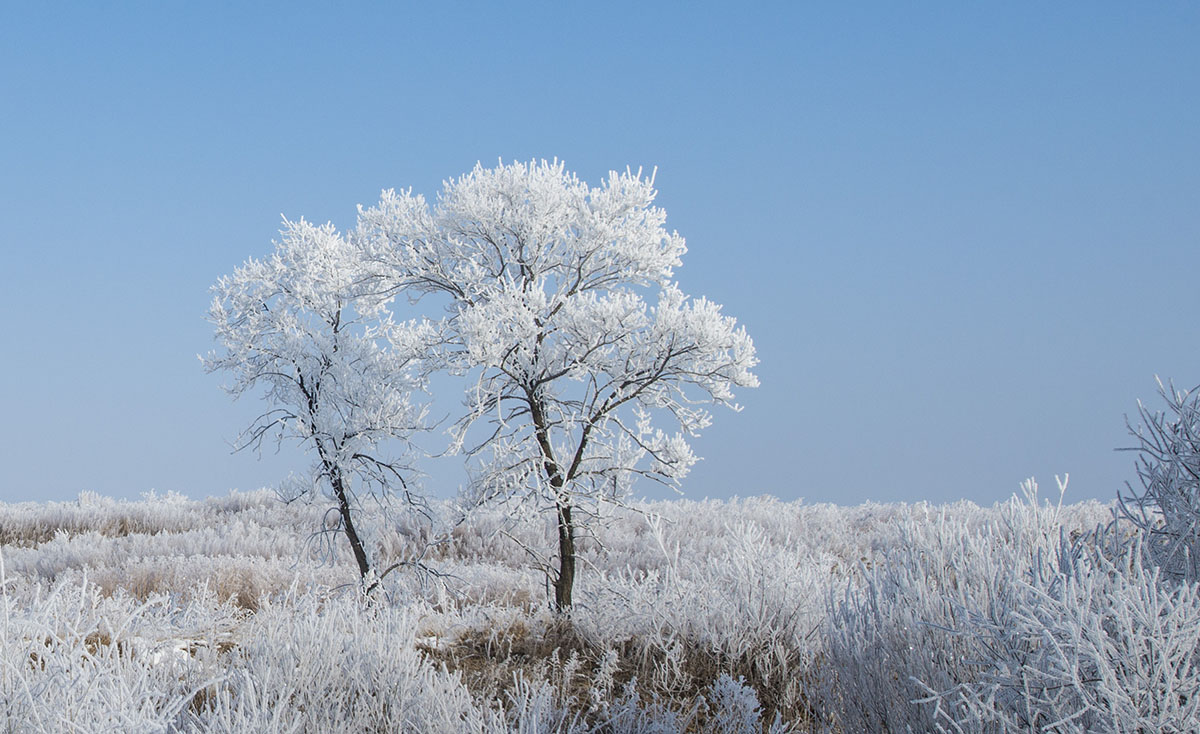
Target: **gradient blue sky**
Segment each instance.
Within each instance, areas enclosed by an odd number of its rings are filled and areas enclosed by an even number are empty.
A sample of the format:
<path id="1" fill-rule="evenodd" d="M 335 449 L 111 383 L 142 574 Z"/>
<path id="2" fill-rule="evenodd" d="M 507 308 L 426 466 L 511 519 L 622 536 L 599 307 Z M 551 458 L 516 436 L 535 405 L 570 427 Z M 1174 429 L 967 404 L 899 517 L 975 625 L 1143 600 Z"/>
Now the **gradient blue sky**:
<path id="1" fill-rule="evenodd" d="M 1071 472 L 1070 498 L 1111 498 L 1134 473 L 1122 416 L 1154 396 L 1156 373 L 1187 386 L 1200 382 L 1200 289 L 1200 5 L 1193 3 L 759 3 L 560 3 L 264 4 L 79 2 L 0 4 L 0 319 L 0 501 L 71 499 L 84 489 L 121 497 L 171 489 L 196 497 L 273 484 L 299 460 L 293 455 L 230 455 L 227 443 L 259 406 L 229 401 L 195 356 L 212 348 L 208 285 L 249 257 L 268 253 L 282 214 L 351 227 L 356 203 L 373 203 L 382 187 L 412 187 L 427 194 L 477 162 L 557 157 L 592 183 L 612 168 L 658 166 L 659 201 L 691 249 L 677 274 L 684 291 L 712 297 L 747 326 L 760 351 L 762 388 L 742 393 L 743 413 L 722 413 L 696 446 L 705 458 L 684 486 L 690 497 L 760 494 L 835 502 L 1004 499 L 1029 475 L 1052 488 L 1054 473 Z M 437 468 L 432 490 L 446 494 L 459 475 Z"/>

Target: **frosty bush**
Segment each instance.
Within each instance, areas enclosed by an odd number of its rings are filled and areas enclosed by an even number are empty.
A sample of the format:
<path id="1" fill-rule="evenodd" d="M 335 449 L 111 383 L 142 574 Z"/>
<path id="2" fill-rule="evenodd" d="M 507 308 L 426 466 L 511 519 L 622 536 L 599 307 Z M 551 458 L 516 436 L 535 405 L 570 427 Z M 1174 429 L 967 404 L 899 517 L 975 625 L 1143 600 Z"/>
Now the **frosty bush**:
<path id="1" fill-rule="evenodd" d="M 1193 732 L 1200 723 L 1200 586 L 1187 583 L 1163 586 L 1159 569 L 1144 565 L 1141 544 L 1099 543 L 1092 538 L 1084 542 L 1066 543 L 1047 558 L 1038 558 L 1024 577 L 1003 586 L 988 605 L 969 599 L 966 643 L 971 666 L 979 670 L 970 679 L 946 691 L 934 691 L 925 701 L 936 703 L 937 729 L 962 733 L 1037 731 L 1071 734 L 1102 731 L 1123 732 Z"/>
<path id="2" fill-rule="evenodd" d="M 221 676 L 216 670 L 203 670 L 202 656 L 188 653 L 190 645 L 206 645 L 201 633 L 174 614 L 165 596 L 158 595 L 141 604 L 122 593 L 106 599 L 91 585 L 60 584 L 48 591 L 27 587 L 6 576 L 0 562 L 0 721 L 9 732 L 111 731 L 165 732 L 198 690 Z M 209 631 L 224 626 L 220 608 L 209 608 Z"/>
<path id="3" fill-rule="evenodd" d="M 974 629 L 977 622 L 971 610 L 1007 609 L 1016 602 L 1012 590 L 1040 555 L 1056 550 L 1064 528 L 1062 506 L 1039 502 L 1036 484 L 1031 480 L 1024 485 L 1024 498 L 1015 498 L 992 511 L 958 515 L 938 511 L 925 521 L 909 518 L 899 523 L 899 543 L 880 557 L 862 564 L 859 576 L 835 583 L 830 592 L 824 655 L 814 676 L 813 706 L 833 731 L 929 731 L 935 724 L 936 702 L 921 694 L 928 689 L 943 691 L 976 678 L 979 673 L 977 649 L 962 631 Z"/>
<path id="4" fill-rule="evenodd" d="M 1120 498 L 1119 508 L 1121 516 L 1130 521 L 1143 535 L 1142 544 L 1151 562 L 1160 567 L 1165 578 L 1200 582 L 1200 389 L 1180 391 L 1159 381 L 1159 393 L 1166 404 L 1166 411 L 1153 412 L 1139 401 L 1138 408 L 1141 424 L 1129 431 L 1138 439 L 1138 474 L 1142 490 Z"/>

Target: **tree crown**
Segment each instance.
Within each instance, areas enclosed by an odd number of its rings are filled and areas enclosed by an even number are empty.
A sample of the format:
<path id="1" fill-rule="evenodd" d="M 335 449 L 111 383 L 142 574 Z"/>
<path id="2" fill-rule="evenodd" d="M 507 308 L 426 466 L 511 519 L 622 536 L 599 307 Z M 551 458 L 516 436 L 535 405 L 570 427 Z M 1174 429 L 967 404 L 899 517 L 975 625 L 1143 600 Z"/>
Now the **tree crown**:
<path id="1" fill-rule="evenodd" d="M 377 206 L 361 209 L 355 236 L 378 292 L 446 295 L 443 364 L 459 371 L 476 370 L 477 377 L 455 435 L 460 447 L 472 425 L 488 423 L 489 436 L 467 451 L 479 460 L 476 488 L 483 495 L 507 494 L 521 486 L 561 502 L 582 496 L 622 494 L 637 475 L 675 483 L 696 460 L 685 439 L 710 424 L 707 404 L 733 405 L 733 388 L 757 386 L 755 349 L 749 336 L 712 301 L 687 298 L 670 280 L 686 249 L 684 238 L 665 229 L 665 211 L 655 206 L 653 180 L 637 172 L 612 173 L 599 187 L 588 187 L 558 161 L 476 168 L 460 178 L 446 182 L 434 206 L 411 192 L 384 191 Z M 653 427 L 656 418 L 668 415 L 679 430 L 671 436 Z M 656 288 L 658 298 L 651 304 L 646 295 Z"/>

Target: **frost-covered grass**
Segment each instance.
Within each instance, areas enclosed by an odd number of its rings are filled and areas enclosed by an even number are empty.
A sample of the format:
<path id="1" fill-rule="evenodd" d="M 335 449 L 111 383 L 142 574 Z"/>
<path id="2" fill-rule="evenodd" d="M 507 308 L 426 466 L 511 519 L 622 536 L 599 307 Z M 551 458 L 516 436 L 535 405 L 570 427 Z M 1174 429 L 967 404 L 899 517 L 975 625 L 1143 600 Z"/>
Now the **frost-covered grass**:
<path id="1" fill-rule="evenodd" d="M 1093 502 L 1058 506 L 1020 498 L 988 509 L 969 503 L 840 507 L 760 498 L 646 503 L 614 512 L 595 538 L 581 544 L 575 607 L 566 619 L 550 611 L 551 591 L 523 548 L 548 548 L 556 530 L 551 521 L 514 524 L 497 510 L 478 511 L 423 558 L 444 577 L 396 571 L 369 603 L 356 592 L 357 570 L 339 535 L 313 539 L 323 511 L 258 492 L 193 502 L 174 495 L 122 503 L 87 494 L 74 503 L 0 505 L 0 722 L 0 731 L 426 731 L 615 732 L 1190 731 L 1200 725 L 1200 599 L 1194 586 L 1166 581 L 1144 564 L 1126 527 L 1109 526 L 1112 507 Z M 424 521 L 389 527 L 380 516 L 363 520 L 383 559 L 400 560 L 420 554 L 433 533 Z M 335 559 L 322 563 L 326 539 L 334 541 Z"/>

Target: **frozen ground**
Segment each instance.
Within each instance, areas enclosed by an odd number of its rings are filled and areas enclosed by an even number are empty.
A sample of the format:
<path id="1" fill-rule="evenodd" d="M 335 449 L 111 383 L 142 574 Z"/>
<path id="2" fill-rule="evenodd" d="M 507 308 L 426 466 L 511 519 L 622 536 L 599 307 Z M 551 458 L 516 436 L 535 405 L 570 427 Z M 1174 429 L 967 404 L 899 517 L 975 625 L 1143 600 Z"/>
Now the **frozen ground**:
<path id="1" fill-rule="evenodd" d="M 831 506 L 760 498 L 649 503 L 614 511 L 597 537 L 584 544 L 574 610 L 568 619 L 550 613 L 545 578 L 526 549 L 552 548 L 549 523 L 510 524 L 498 510 L 477 511 L 440 546 L 426 548 L 450 506 L 434 507 L 435 521 L 365 519 L 379 555 L 390 560 L 422 557 L 436 576 L 403 569 L 388 576 L 384 593 L 365 603 L 354 588 L 356 569 L 338 536 L 315 536 L 322 508 L 281 503 L 265 491 L 194 502 L 172 495 L 128 503 L 86 494 L 73 503 L 0 505 L 3 595 L 0 599 L 0 731 L 303 731 L 737 732 L 982 731 L 1187 731 L 1199 721 L 1200 602 L 1191 586 L 1164 584 L 1132 554 L 1128 531 L 1110 526 L 1110 506 L 1092 502 L 1059 506 L 1024 498 L 986 509 L 972 504 Z"/>

